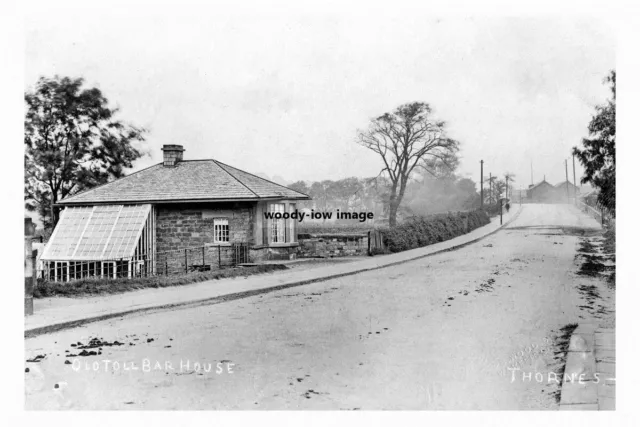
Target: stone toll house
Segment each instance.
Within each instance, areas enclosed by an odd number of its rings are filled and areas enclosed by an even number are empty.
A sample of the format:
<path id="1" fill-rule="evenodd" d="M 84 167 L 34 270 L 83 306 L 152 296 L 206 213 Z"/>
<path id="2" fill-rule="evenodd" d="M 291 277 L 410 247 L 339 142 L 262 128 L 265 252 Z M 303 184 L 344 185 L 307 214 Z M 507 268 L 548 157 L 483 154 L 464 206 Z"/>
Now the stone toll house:
<path id="1" fill-rule="evenodd" d="M 309 196 L 214 160 L 183 160 L 184 148 L 180 145 L 164 145 L 163 150 L 163 162 L 108 183 L 66 198 L 57 204 L 64 209 L 41 258 L 43 274 L 50 280 L 66 280 L 88 276 L 109 277 L 127 277 L 152 274 L 162 274 L 171 271 L 190 271 L 191 264 L 212 269 L 229 263 L 231 257 L 238 256 L 238 246 L 243 248 L 243 261 L 250 262 L 272 259 L 293 259 L 298 245 L 297 234 L 297 221 L 284 219 L 266 219 L 264 212 L 294 212 L 297 201 L 310 200 Z"/>

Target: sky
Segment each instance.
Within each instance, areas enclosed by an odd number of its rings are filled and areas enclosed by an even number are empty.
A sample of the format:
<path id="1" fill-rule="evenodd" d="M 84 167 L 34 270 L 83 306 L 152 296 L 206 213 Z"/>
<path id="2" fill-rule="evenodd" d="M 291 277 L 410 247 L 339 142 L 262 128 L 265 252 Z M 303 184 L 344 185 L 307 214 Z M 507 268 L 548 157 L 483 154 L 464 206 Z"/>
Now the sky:
<path id="1" fill-rule="evenodd" d="M 604 103 L 610 94 L 602 79 L 615 67 L 615 37 L 610 25 L 593 17 L 468 17 L 434 14 L 416 7 L 408 13 L 394 13 L 378 8 L 354 11 L 210 8 L 205 11 L 195 8 L 133 7 L 126 9 L 43 8 L 28 15 L 25 22 L 25 89 L 32 87 L 40 76 L 84 77 L 88 86 L 99 87 L 112 105 L 120 108 L 119 118 L 150 130 L 143 148 L 150 154 L 136 162 L 134 171 L 162 161 L 162 144 L 181 144 L 186 148 L 185 159 L 213 158 L 250 172 L 282 177 L 286 182 L 376 176 L 383 166 L 380 157 L 355 143 L 357 129 L 366 127 L 369 120 L 409 101 L 429 102 L 438 118 L 447 122 L 450 136 L 461 142 L 459 174 L 479 181 L 479 160 L 484 160 L 485 175 L 515 172 L 517 188 L 531 183 L 531 164 L 535 183 L 544 177 L 553 184 L 565 180 L 564 160 L 569 159 L 569 175 L 572 180 L 570 149 L 581 142 L 596 105 Z M 582 171 L 576 160 L 578 180 Z"/>

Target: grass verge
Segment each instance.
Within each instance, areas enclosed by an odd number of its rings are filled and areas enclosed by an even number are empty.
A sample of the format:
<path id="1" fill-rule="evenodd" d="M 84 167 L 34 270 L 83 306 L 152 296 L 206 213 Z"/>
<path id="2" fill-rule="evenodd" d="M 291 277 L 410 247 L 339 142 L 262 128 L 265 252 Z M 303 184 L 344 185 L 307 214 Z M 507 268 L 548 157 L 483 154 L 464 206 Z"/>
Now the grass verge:
<path id="1" fill-rule="evenodd" d="M 576 323 L 568 324 L 559 329 L 559 333 L 555 337 L 554 361 L 556 367 L 555 372 L 558 378 L 564 378 L 565 368 L 566 368 L 567 354 L 569 347 L 570 339 L 574 331 L 578 326 L 577 322 Z M 561 388 L 560 386 L 554 394 L 555 399 L 558 404 L 561 400 Z"/>
<path id="2" fill-rule="evenodd" d="M 102 279 L 96 278 L 89 278 L 65 282 L 51 282 L 39 279 L 34 291 L 34 298 L 59 297 L 79 297 L 105 295 L 123 293 L 148 288 L 161 288 L 186 285 L 205 281 L 236 277 L 243 277 L 287 269 L 285 265 L 271 264 L 225 269 L 217 271 L 193 273 L 173 276 L 159 276 L 136 278 Z"/>

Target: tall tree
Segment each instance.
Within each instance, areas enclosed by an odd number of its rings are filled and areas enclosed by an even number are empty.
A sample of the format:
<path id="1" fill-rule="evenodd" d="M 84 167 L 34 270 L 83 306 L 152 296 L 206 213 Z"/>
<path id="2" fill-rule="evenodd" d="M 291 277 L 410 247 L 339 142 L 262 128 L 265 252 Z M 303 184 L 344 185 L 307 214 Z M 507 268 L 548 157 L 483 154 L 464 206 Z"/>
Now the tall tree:
<path id="1" fill-rule="evenodd" d="M 56 76 L 52 78 L 41 77 L 33 90 L 26 93 L 25 136 L 25 208 L 31 211 L 37 211 L 42 218 L 45 228 L 53 228 L 58 220 L 58 209 L 53 205 L 62 199 L 75 193 L 123 176 L 126 169 L 132 167 L 134 161 L 143 155 L 134 145 L 136 141 L 144 141 L 145 130 L 115 119 L 118 109 L 110 108 L 107 100 L 98 88 L 83 88 L 84 80 Z"/>
<path id="2" fill-rule="evenodd" d="M 574 146 L 573 152 L 585 169 L 581 184 L 590 183 L 599 189 L 598 202 L 615 216 L 616 174 L 615 148 L 616 126 L 616 71 L 612 70 L 605 79 L 605 83 L 610 85 L 612 96 L 605 105 L 596 106 L 596 113 L 592 118 L 588 127 L 590 137 L 582 139 L 583 150 Z"/>
<path id="3" fill-rule="evenodd" d="M 381 157 L 384 165 L 380 173 L 386 174 L 391 181 L 389 199 L 389 226 L 395 226 L 397 221 L 397 213 L 413 171 L 419 165 L 435 173 L 443 166 L 453 170 L 453 162 L 459 149 L 459 143 L 455 140 L 448 137 L 446 130 L 445 122 L 433 119 L 432 108 L 426 103 L 416 102 L 401 105 L 394 110 L 371 120 L 367 129 L 358 130 L 357 143 L 373 151 Z"/>

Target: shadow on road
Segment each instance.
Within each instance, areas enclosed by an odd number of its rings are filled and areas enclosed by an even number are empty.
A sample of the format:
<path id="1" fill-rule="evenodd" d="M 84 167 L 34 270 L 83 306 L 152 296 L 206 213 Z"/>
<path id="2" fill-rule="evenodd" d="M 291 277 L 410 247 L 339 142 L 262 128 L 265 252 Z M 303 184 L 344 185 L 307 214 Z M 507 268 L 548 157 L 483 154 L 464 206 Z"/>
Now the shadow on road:
<path id="1" fill-rule="evenodd" d="M 560 232 L 552 234 L 560 234 L 583 237 L 595 236 L 603 233 L 603 230 L 596 228 L 575 227 L 563 225 L 535 225 L 531 226 L 527 226 L 507 227 L 508 231 L 515 230 L 524 230 L 528 231 L 543 230 L 557 230 Z"/>

